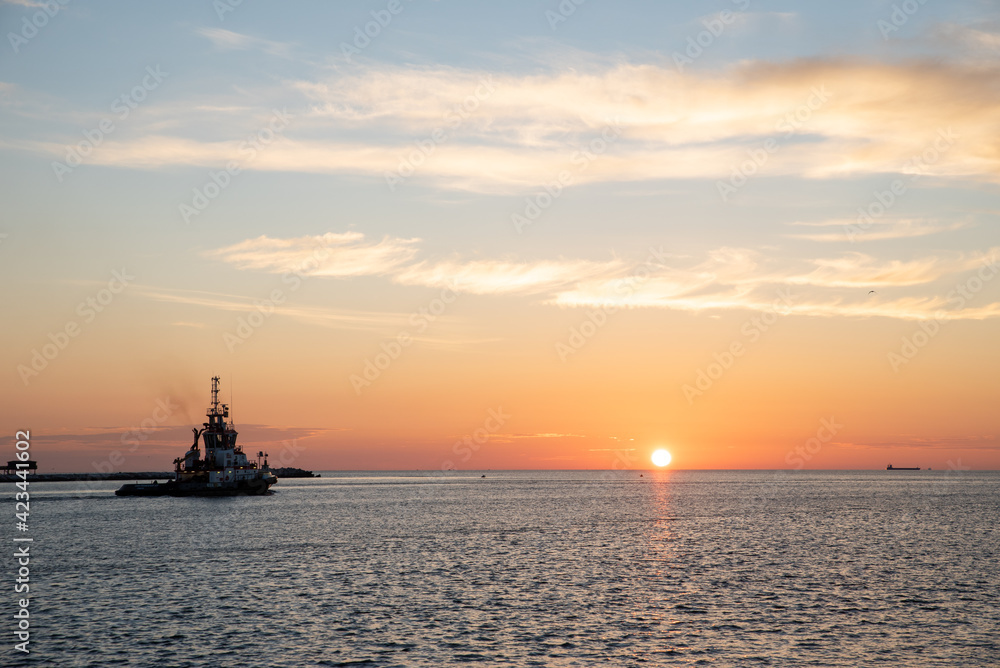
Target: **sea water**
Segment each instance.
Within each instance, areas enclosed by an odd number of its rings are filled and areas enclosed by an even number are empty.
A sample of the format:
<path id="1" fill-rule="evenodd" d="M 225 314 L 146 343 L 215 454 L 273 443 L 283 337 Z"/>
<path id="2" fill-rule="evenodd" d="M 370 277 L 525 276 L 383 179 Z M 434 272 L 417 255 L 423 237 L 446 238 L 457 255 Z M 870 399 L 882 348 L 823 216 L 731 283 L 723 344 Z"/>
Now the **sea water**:
<path id="1" fill-rule="evenodd" d="M 31 654 L 15 653 L 12 618 L 0 664 L 48 666 L 431 666 L 481 664 L 504 666 L 1000 666 L 1000 473 L 967 471 L 867 472 L 672 471 L 486 472 L 449 473 L 328 472 L 318 479 L 282 479 L 269 496 L 236 498 L 118 498 L 112 492 L 120 483 L 32 483 L 31 488 Z M 0 491 L 13 505 L 14 485 L 5 484 Z M 10 586 L 5 610 L 17 605 Z"/>

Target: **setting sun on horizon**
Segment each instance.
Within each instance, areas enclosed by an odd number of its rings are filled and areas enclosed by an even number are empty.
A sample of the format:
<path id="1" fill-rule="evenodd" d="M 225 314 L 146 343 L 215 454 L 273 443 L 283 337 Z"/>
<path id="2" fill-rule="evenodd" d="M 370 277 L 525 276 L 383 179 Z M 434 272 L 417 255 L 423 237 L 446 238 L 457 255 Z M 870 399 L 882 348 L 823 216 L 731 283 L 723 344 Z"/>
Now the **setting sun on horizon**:
<path id="1" fill-rule="evenodd" d="M 651 460 L 654 465 L 661 468 L 670 464 L 672 459 L 671 453 L 664 449 L 656 449 L 651 456 Z"/>

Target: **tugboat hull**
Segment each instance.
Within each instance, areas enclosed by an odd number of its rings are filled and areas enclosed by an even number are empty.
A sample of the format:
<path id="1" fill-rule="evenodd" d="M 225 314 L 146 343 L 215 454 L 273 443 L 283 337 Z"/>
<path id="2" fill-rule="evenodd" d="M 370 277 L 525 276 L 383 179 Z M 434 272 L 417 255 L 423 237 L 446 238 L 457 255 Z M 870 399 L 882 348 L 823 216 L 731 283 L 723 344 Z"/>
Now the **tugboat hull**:
<path id="1" fill-rule="evenodd" d="M 114 493 L 118 496 L 161 496 L 169 494 L 169 488 L 173 483 L 169 482 L 165 484 L 155 484 L 143 483 L 125 484 Z"/>
<path id="2" fill-rule="evenodd" d="M 150 484 L 136 483 L 124 485 L 114 493 L 118 496 L 172 496 L 176 497 L 189 496 L 209 497 L 226 496 L 254 496 L 268 494 L 270 486 L 274 484 L 276 480 L 261 479 L 250 481 L 243 481 L 225 486 L 211 488 L 202 483 L 178 483 L 174 481 L 170 481 L 164 484 Z"/>
<path id="3" fill-rule="evenodd" d="M 174 483 L 174 488 L 168 493 L 172 496 L 252 496 L 268 494 L 270 486 L 276 482 L 276 478 L 263 478 L 260 479 L 230 483 L 223 483 L 216 487 L 208 487 L 202 483 Z"/>

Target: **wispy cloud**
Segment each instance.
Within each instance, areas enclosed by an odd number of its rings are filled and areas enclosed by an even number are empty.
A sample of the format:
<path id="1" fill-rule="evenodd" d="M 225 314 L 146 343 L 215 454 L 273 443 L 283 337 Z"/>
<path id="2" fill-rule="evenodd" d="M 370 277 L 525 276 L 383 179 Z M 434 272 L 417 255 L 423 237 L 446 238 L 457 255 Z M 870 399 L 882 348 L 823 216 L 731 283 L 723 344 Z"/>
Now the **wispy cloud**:
<path id="1" fill-rule="evenodd" d="M 781 235 L 787 238 L 836 243 L 851 243 L 919 237 L 953 231 L 970 226 L 969 222 L 961 221 L 948 223 L 943 221 L 919 219 L 901 219 L 878 221 L 868 224 L 867 229 L 860 229 L 856 220 L 844 219 L 818 222 L 794 222 L 789 225 L 817 228 L 831 228 L 829 232 L 814 232 L 792 233 Z"/>
<path id="2" fill-rule="evenodd" d="M 537 440 L 554 439 L 585 439 L 592 438 L 582 434 L 548 432 L 540 433 L 518 433 L 498 434 L 491 436 L 491 441 L 500 444 L 511 444 L 519 442 L 528 442 Z"/>
<path id="3" fill-rule="evenodd" d="M 780 152 L 773 156 L 767 170 L 773 174 L 803 173 L 815 177 L 863 173 L 900 171 L 911 157 L 922 153 L 939 128 L 952 127 L 962 140 L 956 151 L 934 161 L 927 174 L 980 173 L 994 180 L 998 174 L 998 157 L 983 144 L 997 130 L 1000 96 L 988 86 L 996 72 L 989 68 L 919 62 L 894 65 L 818 59 L 779 64 L 752 61 L 720 72 L 682 72 L 650 65 L 624 65 L 580 71 L 518 76 L 450 69 L 381 68 L 324 82 L 300 82 L 297 87 L 314 101 L 313 114 L 342 122 L 377 123 L 417 133 L 429 131 L 488 76 L 497 91 L 461 125 L 461 138 L 493 146 L 526 149 L 572 149 L 572 143 L 615 120 L 623 129 L 622 161 L 608 168 L 624 178 L 679 176 L 681 171 L 645 163 L 644 157 L 697 158 L 682 164 L 697 176 L 725 174 L 744 157 L 744 149 L 757 137 L 777 136 L 785 141 Z M 817 109 L 797 128 L 779 122 L 811 100 Z M 611 174 L 594 172 L 588 179 L 608 179 Z M 940 105 L 926 105 L 928 99 L 947 101 Z M 800 134 L 809 136 L 809 142 L 797 141 Z M 813 95 L 823 90 L 823 101 Z"/>
<path id="4" fill-rule="evenodd" d="M 1000 50 L 1000 22 L 994 21 L 981 21 L 968 25 L 945 22 L 937 25 L 930 31 L 932 39 L 951 49 L 960 49 L 975 56 L 986 57 L 995 57 Z"/>
<path id="5" fill-rule="evenodd" d="M 414 138 L 428 137 L 438 128 L 448 136 L 414 174 L 442 188 L 496 193 L 533 189 L 574 165 L 573 160 L 611 124 L 617 133 L 613 148 L 575 173 L 574 183 L 700 178 L 723 179 L 768 137 L 781 143 L 765 165 L 767 175 L 824 179 L 886 172 L 965 177 L 1000 182 L 1000 154 L 994 146 L 1000 131 L 1000 93 L 994 84 L 1000 68 L 990 59 L 970 63 L 908 62 L 891 64 L 837 59 L 812 59 L 785 63 L 745 62 L 723 70 L 679 72 L 671 67 L 642 64 L 591 64 L 578 69 L 527 74 L 495 73 L 483 70 L 375 65 L 286 83 L 286 96 L 304 101 L 290 112 L 298 119 L 282 140 L 264 150 L 246 169 L 366 175 L 380 180 L 414 150 Z M 172 136 L 151 128 L 108 138 L 90 163 L 155 169 L 175 165 L 216 166 L 232 158 L 242 138 L 195 139 L 194 121 L 177 110 L 185 125 Z M 285 45 L 220 29 L 203 28 L 200 32 L 223 49 L 257 48 L 278 54 L 288 53 Z M 66 151 L 64 142 L 24 140 L 17 147 L 59 156 Z M 939 132 L 949 133 L 950 144 L 930 161 L 913 163 L 940 140 Z M 198 99 L 188 106 L 232 106 L 230 99 Z M 804 107 L 810 111 L 806 120 L 793 126 L 786 120 Z M 260 110 L 274 99 L 273 89 L 260 92 Z M 480 101 L 469 111 L 458 112 L 469 97 Z"/>
<path id="6" fill-rule="evenodd" d="M 368 330 L 377 329 L 397 329 L 407 324 L 409 314 L 299 305 L 283 304 L 280 313 L 299 320 L 322 326 L 344 329 Z M 139 285 L 129 288 L 131 292 L 156 301 L 203 307 L 215 310 L 238 312 L 248 312 L 255 308 L 253 297 L 196 290 L 170 289 Z"/>
<path id="7" fill-rule="evenodd" d="M 210 40 L 215 47 L 220 50 L 261 50 L 268 54 L 288 58 L 293 44 L 278 42 L 238 33 L 220 28 L 199 28 L 196 33 Z"/>
<path id="8" fill-rule="evenodd" d="M 837 258 L 824 258 L 810 261 L 817 268 L 806 274 L 786 277 L 787 282 L 798 285 L 812 285 L 830 287 L 851 287 L 864 288 L 888 286 L 907 286 L 928 284 L 950 274 L 969 268 L 968 263 L 960 258 L 947 259 L 933 256 L 907 261 L 896 260 L 884 261 L 866 254 L 854 252 Z"/>
<path id="9" fill-rule="evenodd" d="M 872 441 L 859 443 L 853 442 L 839 442 L 831 444 L 841 448 L 857 449 L 898 450 L 903 448 L 966 450 L 994 450 L 1000 442 L 1000 438 L 995 435 L 965 436 L 948 437 L 950 436 L 928 437 L 916 436 L 905 434 L 892 440 L 886 441 Z"/>
<path id="10" fill-rule="evenodd" d="M 450 289 L 467 294 L 531 296 L 546 304 L 565 307 L 593 307 L 658 308 L 689 311 L 772 310 L 782 290 L 795 294 L 780 307 L 784 312 L 823 317 L 884 317 L 904 319 L 980 319 L 1000 316 L 1000 303 L 985 303 L 956 311 L 948 302 L 949 278 L 977 270 L 1000 255 L 1000 247 L 976 254 L 939 254 L 905 260 L 877 258 L 857 251 L 830 258 L 800 259 L 779 258 L 750 249 L 722 248 L 709 252 L 704 259 L 648 268 L 639 279 L 632 269 L 638 265 L 619 258 L 602 261 L 563 258 L 552 260 L 474 259 L 418 259 L 418 240 L 387 237 L 376 243 L 368 242 L 360 232 L 280 240 L 262 237 L 207 253 L 239 268 L 273 272 L 298 271 L 311 275 L 333 277 L 377 275 L 400 285 Z M 336 249 L 336 262 L 308 262 L 324 243 Z M 873 298 L 867 293 L 873 287 L 897 289 L 893 298 Z M 347 316 L 305 311 L 299 317 L 329 321 Z M 205 302 L 218 298 L 188 295 L 184 299 Z"/>
<path id="11" fill-rule="evenodd" d="M 415 257 L 417 239 L 386 238 L 376 242 L 366 241 L 363 233 L 347 232 L 285 239 L 272 238 L 264 235 L 223 248 L 208 254 L 243 269 L 260 270 L 275 273 L 298 273 L 317 276 L 338 277 L 381 275 L 392 272 Z"/>
<path id="12" fill-rule="evenodd" d="M 362 233 L 348 232 L 283 239 L 260 236 L 206 254 L 242 269 L 329 277 L 388 276 L 398 284 L 442 288 L 450 287 L 471 294 L 537 294 L 574 283 L 585 277 L 620 272 L 624 266 L 620 261 L 552 260 L 528 261 L 504 260 L 416 260 L 418 239 L 386 237 L 377 242 L 368 241 Z"/>
<path id="13" fill-rule="evenodd" d="M 401 271 L 395 277 L 396 282 L 406 285 L 421 285 L 431 287 L 452 287 L 463 292 L 475 294 L 537 294 L 573 284 L 589 276 L 614 274 L 620 272 L 625 265 L 617 261 L 597 262 L 582 260 L 551 260 L 529 261 L 491 260 L 422 262 Z"/>

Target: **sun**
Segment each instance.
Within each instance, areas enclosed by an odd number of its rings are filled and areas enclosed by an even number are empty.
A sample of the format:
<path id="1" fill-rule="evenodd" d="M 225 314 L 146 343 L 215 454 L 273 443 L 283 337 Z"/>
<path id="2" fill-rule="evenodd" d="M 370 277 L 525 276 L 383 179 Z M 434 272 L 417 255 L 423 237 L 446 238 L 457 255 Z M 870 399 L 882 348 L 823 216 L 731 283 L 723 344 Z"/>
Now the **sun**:
<path id="1" fill-rule="evenodd" d="M 652 463 L 658 467 L 665 467 L 670 463 L 672 458 L 670 453 L 664 449 L 658 449 L 653 452 L 651 457 Z"/>

